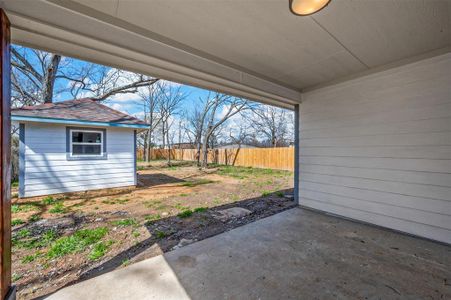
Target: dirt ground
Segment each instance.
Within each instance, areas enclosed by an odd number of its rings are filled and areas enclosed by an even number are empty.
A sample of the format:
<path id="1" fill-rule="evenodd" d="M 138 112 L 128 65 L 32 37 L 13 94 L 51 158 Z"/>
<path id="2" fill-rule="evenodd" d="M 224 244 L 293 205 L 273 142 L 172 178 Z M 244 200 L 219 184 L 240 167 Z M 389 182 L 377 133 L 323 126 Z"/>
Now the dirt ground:
<path id="1" fill-rule="evenodd" d="M 292 194 L 293 176 L 291 172 L 273 170 L 219 166 L 202 171 L 188 162 L 176 162 L 170 167 L 161 161 L 139 164 L 138 188 L 114 189 L 20 199 L 15 198 L 12 205 L 13 245 L 13 281 L 18 287 L 18 299 L 31 299 L 47 295 L 63 287 L 165 252 L 217 234 L 290 208 L 296 205 L 288 195 Z M 245 216 L 226 216 L 220 211 L 233 207 L 245 208 Z"/>

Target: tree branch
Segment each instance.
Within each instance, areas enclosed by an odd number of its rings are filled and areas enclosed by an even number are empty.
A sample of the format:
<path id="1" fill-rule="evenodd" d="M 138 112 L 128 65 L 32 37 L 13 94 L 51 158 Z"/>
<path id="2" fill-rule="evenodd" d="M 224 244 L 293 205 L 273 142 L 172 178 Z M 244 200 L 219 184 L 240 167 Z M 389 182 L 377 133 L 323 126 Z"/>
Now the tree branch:
<path id="1" fill-rule="evenodd" d="M 111 89 L 111 90 L 99 96 L 93 97 L 92 99 L 94 100 L 101 101 L 106 99 L 116 94 L 122 93 L 126 93 L 135 92 L 138 87 L 142 87 L 146 86 L 151 85 L 159 81 L 161 79 L 155 78 L 157 79 L 142 80 L 126 85 Z"/>
<path id="2" fill-rule="evenodd" d="M 43 78 L 43 76 L 38 72 L 36 70 L 28 61 L 25 57 L 20 54 L 14 47 L 11 47 L 11 52 L 23 65 L 24 69 L 25 69 L 32 74 L 37 80 L 42 82 Z"/>

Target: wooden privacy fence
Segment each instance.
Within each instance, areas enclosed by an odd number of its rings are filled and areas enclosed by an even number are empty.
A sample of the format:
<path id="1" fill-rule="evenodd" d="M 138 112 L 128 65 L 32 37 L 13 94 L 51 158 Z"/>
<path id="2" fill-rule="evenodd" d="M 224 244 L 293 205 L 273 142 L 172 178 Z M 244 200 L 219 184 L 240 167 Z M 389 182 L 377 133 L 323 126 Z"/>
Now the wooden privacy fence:
<path id="1" fill-rule="evenodd" d="M 294 147 L 279 147 L 277 148 L 251 148 L 229 149 L 210 149 L 208 152 L 208 162 L 218 164 L 238 166 L 287 170 L 294 171 Z M 196 149 L 170 149 L 171 160 L 196 161 Z M 169 149 L 151 149 L 151 160 L 160 159 L 167 159 L 169 154 Z M 137 155 L 138 159 L 143 159 L 143 150 L 139 149 Z"/>

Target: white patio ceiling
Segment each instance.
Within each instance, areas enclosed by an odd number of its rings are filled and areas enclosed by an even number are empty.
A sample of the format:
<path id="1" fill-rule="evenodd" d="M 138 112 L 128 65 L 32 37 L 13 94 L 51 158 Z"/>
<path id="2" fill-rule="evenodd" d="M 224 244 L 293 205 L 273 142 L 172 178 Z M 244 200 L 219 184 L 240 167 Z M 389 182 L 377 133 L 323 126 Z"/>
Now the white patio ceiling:
<path id="1" fill-rule="evenodd" d="M 301 100 L 301 91 L 368 72 L 390 64 L 438 52 L 450 51 L 451 39 L 451 0 L 333 0 L 329 6 L 317 14 L 309 17 L 292 16 L 288 8 L 288 0 L 67 0 L 63 1 L 51 0 L 3 0 L 0 5 L 5 8 L 12 23 L 12 38 L 13 42 L 160 77 L 229 93 L 285 107 L 290 107 Z"/>

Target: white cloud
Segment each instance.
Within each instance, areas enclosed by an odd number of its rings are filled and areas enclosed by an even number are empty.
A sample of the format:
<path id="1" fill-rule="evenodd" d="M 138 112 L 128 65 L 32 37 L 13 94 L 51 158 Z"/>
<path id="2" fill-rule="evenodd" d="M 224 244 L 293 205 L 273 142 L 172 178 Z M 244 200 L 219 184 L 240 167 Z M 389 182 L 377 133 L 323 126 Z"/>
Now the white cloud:
<path id="1" fill-rule="evenodd" d="M 143 120 L 144 118 L 144 111 L 141 111 L 137 112 L 131 115 L 139 119 Z"/>
<path id="2" fill-rule="evenodd" d="M 118 93 L 120 94 L 116 94 L 108 98 L 108 100 L 119 101 L 124 101 L 137 100 L 141 97 L 135 93 Z"/>
<path id="3" fill-rule="evenodd" d="M 108 104 L 106 105 L 116 110 L 122 111 L 123 109 L 123 105 L 116 103 L 111 103 L 113 104 Z"/>
<path id="4" fill-rule="evenodd" d="M 111 108 L 122 112 L 128 114 L 130 114 L 130 111 L 134 110 L 134 105 L 133 103 L 109 102 L 110 101 L 102 103 Z"/>
<path id="5" fill-rule="evenodd" d="M 165 80 L 160 80 L 159 82 L 166 85 L 170 87 L 178 87 L 184 85 L 176 82 Z"/>

